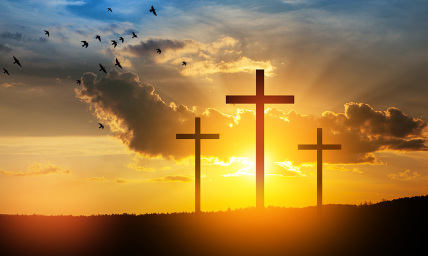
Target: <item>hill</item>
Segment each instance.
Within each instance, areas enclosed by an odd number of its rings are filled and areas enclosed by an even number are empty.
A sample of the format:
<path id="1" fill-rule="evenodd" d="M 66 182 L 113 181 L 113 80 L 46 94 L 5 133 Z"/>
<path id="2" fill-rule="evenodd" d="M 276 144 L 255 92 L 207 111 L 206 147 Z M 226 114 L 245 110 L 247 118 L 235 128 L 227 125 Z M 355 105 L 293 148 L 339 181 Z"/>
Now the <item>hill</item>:
<path id="1" fill-rule="evenodd" d="M 374 204 L 360 205 L 324 205 L 322 220 L 317 218 L 316 207 L 296 208 L 284 208 L 268 207 L 264 212 L 258 212 L 254 208 L 232 211 L 203 213 L 199 215 L 187 213 L 131 215 L 65 216 L 13 215 L 0 215 L 0 255 L 7 255 L 411 255 L 417 251 L 419 255 L 427 255 L 426 238 L 428 207 L 428 195 L 419 197 L 403 198 Z"/>

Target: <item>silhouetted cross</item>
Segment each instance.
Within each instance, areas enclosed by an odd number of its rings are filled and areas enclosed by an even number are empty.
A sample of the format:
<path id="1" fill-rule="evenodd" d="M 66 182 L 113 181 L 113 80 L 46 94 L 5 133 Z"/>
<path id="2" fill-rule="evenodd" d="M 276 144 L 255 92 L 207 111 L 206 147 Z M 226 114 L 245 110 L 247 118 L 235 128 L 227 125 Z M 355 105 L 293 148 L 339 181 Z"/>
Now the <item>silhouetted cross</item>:
<path id="1" fill-rule="evenodd" d="M 194 139 L 195 141 L 195 212 L 199 214 L 201 210 L 200 205 L 200 149 L 201 139 L 219 139 L 219 134 L 201 134 L 200 129 L 200 119 L 199 117 L 195 117 L 195 133 L 193 134 L 176 134 L 176 139 Z"/>
<path id="2" fill-rule="evenodd" d="M 256 104 L 256 205 L 257 209 L 264 209 L 264 104 L 294 104 L 294 96 L 288 96 L 264 95 L 264 70 L 256 70 L 256 95 L 240 95 L 226 96 L 226 104 L 233 104 L 237 103 L 244 104 Z"/>
<path id="3" fill-rule="evenodd" d="M 340 150 L 341 148 L 341 144 L 322 144 L 322 128 L 317 128 L 317 144 L 299 144 L 298 147 L 299 150 L 317 150 L 317 203 L 318 215 L 321 216 L 322 206 L 322 154 L 323 150 Z"/>

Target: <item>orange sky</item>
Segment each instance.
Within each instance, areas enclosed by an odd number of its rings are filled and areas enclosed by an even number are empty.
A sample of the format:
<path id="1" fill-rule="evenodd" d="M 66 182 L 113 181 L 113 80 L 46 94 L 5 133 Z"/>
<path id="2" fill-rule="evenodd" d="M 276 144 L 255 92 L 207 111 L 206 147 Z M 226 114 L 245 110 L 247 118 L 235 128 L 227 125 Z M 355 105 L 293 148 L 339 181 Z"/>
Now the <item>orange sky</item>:
<path id="1" fill-rule="evenodd" d="M 39 10 L 30 3 L 1 2 L 6 14 L 0 30 L 0 66 L 10 72 L 0 76 L 0 196 L 0 214 L 83 214 L 169 212 L 194 211 L 194 142 L 190 140 L 175 140 L 175 133 L 194 133 L 194 117 L 201 117 L 201 132 L 220 133 L 220 140 L 202 140 L 202 212 L 255 206 L 255 105 L 226 104 L 225 95 L 255 95 L 255 69 L 265 69 L 265 93 L 273 95 L 295 95 L 295 104 L 265 105 L 265 205 L 300 207 L 316 204 L 316 151 L 297 151 L 297 144 L 316 144 L 316 128 L 323 128 L 323 143 L 342 145 L 342 150 L 324 152 L 324 203 L 357 204 L 361 202 L 428 194 L 428 176 L 426 99 L 428 78 L 423 67 L 427 60 L 424 27 L 414 27 L 413 23 L 425 18 L 413 4 L 401 9 L 385 1 L 383 8 L 357 3 L 318 4 L 313 1 L 243 2 L 182 3 L 185 8 L 199 12 L 186 12 L 174 3 L 159 4 L 157 18 L 148 12 L 141 17 L 139 10 L 147 9 L 145 4 L 132 1 L 117 3 L 107 1 L 116 12 L 108 13 L 92 1 L 41 1 Z M 114 48 L 109 41 L 123 36 L 126 40 Z M 98 71 L 100 63 L 106 67 L 108 75 Z M 13 55 L 20 59 L 22 68 L 13 63 Z M 89 41 L 89 48 L 82 48 L 81 40 Z M 122 64 L 123 70 L 114 65 L 116 57 Z M 50 38 L 44 35 L 44 29 L 50 30 Z M 104 123 L 104 130 L 98 128 L 98 122 Z M 139 35 L 131 39 L 132 30 Z M 101 43 L 93 37 L 101 35 Z"/>

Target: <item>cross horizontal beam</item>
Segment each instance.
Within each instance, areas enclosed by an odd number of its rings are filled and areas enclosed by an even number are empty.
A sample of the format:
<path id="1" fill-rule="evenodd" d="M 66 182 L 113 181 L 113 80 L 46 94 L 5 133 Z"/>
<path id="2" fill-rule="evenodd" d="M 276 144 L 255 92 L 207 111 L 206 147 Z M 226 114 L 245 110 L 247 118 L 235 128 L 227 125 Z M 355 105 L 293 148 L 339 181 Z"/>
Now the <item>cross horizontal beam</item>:
<path id="1" fill-rule="evenodd" d="M 319 149 L 319 145 L 315 144 L 299 144 L 298 146 L 298 150 L 319 150 L 317 149 L 326 150 L 341 150 L 341 145 L 339 144 L 323 144 Z"/>
<path id="2" fill-rule="evenodd" d="M 176 139 L 219 139 L 219 134 L 176 134 Z"/>
<path id="3" fill-rule="evenodd" d="M 262 96 L 254 95 L 227 95 L 226 98 L 226 103 L 229 104 L 278 104 L 285 103 L 294 104 L 294 96 L 290 95 L 278 95 L 280 96 L 272 95 L 266 95 Z"/>

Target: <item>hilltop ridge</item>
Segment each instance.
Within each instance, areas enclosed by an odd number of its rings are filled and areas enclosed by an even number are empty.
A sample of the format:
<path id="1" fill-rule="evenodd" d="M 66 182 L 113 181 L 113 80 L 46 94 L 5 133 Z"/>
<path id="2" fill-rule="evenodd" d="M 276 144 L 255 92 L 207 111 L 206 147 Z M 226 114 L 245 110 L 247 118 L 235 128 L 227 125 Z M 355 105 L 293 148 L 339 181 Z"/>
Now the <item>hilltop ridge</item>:
<path id="1" fill-rule="evenodd" d="M 411 255 L 413 251 L 427 252 L 425 233 L 428 227 L 428 195 L 408 198 L 401 198 L 372 204 L 350 205 L 323 205 L 323 215 L 321 220 L 317 217 L 316 207 L 292 208 L 268 207 L 262 212 L 252 208 L 219 212 L 209 212 L 198 215 L 191 213 L 155 214 L 135 215 L 131 214 L 88 216 L 0 215 L 0 251 L 2 255 L 169 255 L 349 255 L 379 255 L 394 254 Z"/>

